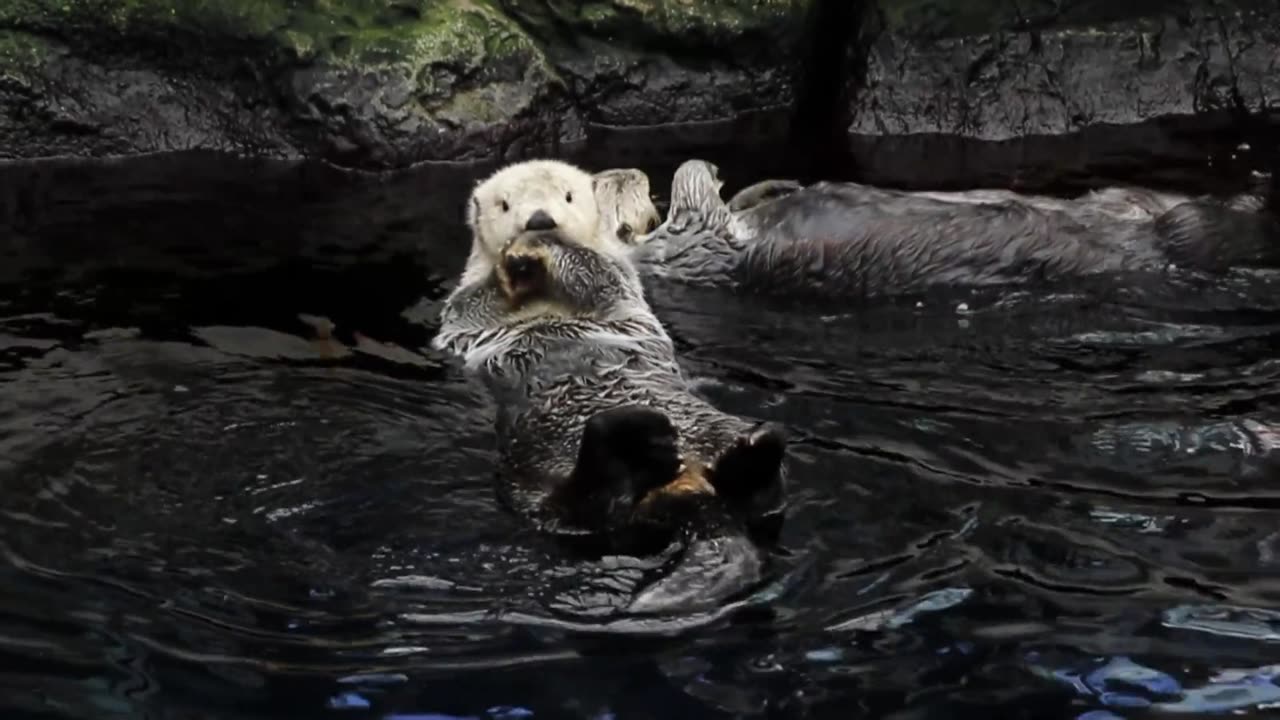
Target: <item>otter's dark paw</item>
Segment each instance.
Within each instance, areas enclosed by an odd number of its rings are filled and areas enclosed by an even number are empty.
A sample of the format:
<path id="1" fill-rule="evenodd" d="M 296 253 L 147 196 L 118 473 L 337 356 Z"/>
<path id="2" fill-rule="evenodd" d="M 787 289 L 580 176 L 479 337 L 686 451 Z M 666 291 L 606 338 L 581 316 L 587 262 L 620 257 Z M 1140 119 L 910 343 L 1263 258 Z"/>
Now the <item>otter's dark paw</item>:
<path id="1" fill-rule="evenodd" d="M 776 425 L 766 422 L 740 438 L 717 459 L 710 471 L 710 481 L 719 496 L 727 502 L 751 513 L 770 510 L 782 502 L 783 466 L 787 443 L 786 434 Z"/>
<path id="2" fill-rule="evenodd" d="M 641 406 L 626 406 L 598 412 L 586 423 L 576 473 L 579 482 L 591 484 L 587 489 L 601 497 L 607 517 L 620 523 L 628 517 L 634 505 L 652 489 L 666 485 L 676 477 L 681 465 L 677 432 L 668 417 L 659 411 Z"/>
<path id="3" fill-rule="evenodd" d="M 531 297 L 545 292 L 549 278 L 549 269 L 551 265 L 551 252 L 545 244 L 518 240 L 503 250 L 501 257 L 496 269 L 498 280 L 503 292 L 510 301 L 517 304 Z"/>

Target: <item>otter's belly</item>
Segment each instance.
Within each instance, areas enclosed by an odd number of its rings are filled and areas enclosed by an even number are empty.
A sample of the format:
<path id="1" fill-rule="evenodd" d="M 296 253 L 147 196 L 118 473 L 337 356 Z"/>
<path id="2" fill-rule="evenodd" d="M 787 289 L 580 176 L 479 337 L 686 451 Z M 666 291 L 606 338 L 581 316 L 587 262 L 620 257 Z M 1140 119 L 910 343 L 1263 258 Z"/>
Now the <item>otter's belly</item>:
<path id="1" fill-rule="evenodd" d="M 519 391 L 509 404 L 505 433 L 518 443 L 522 462 L 542 468 L 555 468 L 566 475 L 576 459 L 586 422 L 597 413 L 629 405 L 640 405 L 665 410 L 676 391 L 678 380 L 666 366 L 639 362 L 623 349 L 607 350 L 598 346 L 582 347 L 548 356 L 523 379 Z"/>
<path id="2" fill-rule="evenodd" d="M 927 290 L 930 286 L 1007 284 L 1158 266 L 1160 260 L 1153 223 L 1123 219 L 1108 212 L 1046 198 L 1044 208 L 1024 202 L 990 203 L 987 195 L 946 200 L 904 194 L 889 196 L 882 202 L 845 192 L 797 194 L 775 202 L 740 220 L 744 224 L 754 223 L 757 227 L 735 272 L 738 285 L 753 292 L 832 297 L 869 297 Z"/>
<path id="3" fill-rule="evenodd" d="M 565 362 L 553 366 L 544 364 L 527 385 L 527 395 L 509 416 L 507 435 L 523 442 L 510 444 L 519 450 L 521 465 L 553 470 L 553 475 L 568 475 L 581 447 L 583 429 L 590 418 L 601 412 L 632 405 L 652 408 L 668 416 L 678 436 L 677 444 L 685 465 L 685 472 L 674 479 L 667 490 L 679 494 L 705 491 L 705 470 L 722 451 L 750 429 L 750 423 L 720 411 L 692 394 L 672 359 L 649 363 L 631 356 L 607 353 L 595 356 L 591 362 Z"/>

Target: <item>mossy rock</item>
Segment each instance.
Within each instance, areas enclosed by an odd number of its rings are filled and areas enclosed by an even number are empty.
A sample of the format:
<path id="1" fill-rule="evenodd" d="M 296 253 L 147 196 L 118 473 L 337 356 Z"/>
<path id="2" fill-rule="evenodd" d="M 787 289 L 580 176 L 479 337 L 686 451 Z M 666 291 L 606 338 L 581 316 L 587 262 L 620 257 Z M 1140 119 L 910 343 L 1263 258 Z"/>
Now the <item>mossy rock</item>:
<path id="1" fill-rule="evenodd" d="M 20 87 L 29 88 L 32 79 L 38 75 L 38 70 L 46 65 L 50 56 L 54 51 L 48 42 L 39 36 L 19 31 L 0 30 L 0 86 L 12 84 Z"/>
<path id="2" fill-rule="evenodd" d="M 285 32 L 297 56 L 314 60 L 335 68 L 374 71 L 385 68 L 404 68 L 417 79 L 416 97 L 426 110 L 440 110 L 457 100 L 486 119 L 495 119 L 503 115 L 502 101 L 493 96 L 491 102 L 472 91 L 503 83 L 532 83 L 545 87 L 557 81 L 539 48 L 514 23 L 488 4 L 464 0 L 442 3 L 429 0 L 364 0 L 363 5 L 377 5 L 376 12 L 347 18 L 348 22 L 333 28 L 333 17 L 311 15 Z"/>
<path id="3" fill-rule="evenodd" d="M 369 155 L 389 164 L 406 156 L 413 160 L 444 156 L 454 159 L 480 157 L 514 141 L 522 121 L 538 114 L 546 117 L 564 88 L 540 49 L 519 27 L 490 4 L 477 0 L 453 0 L 447 4 L 430 0 L 329 0 L 332 5 L 342 5 L 346 13 L 313 13 L 296 19 L 282 35 L 302 65 L 293 71 L 287 95 L 294 99 L 295 116 L 321 128 L 329 148 L 341 154 Z"/>
<path id="4" fill-rule="evenodd" d="M 208 66 L 223 59 L 208 52 L 219 45 L 259 46 L 254 60 L 263 64 L 336 61 L 348 63 L 384 60 L 404 62 L 462 61 L 464 65 L 481 51 L 487 57 L 527 56 L 534 47 L 521 31 L 486 0 L 14 0 L 0 5 L 0 27 L 51 35 L 72 44 L 86 46 L 108 55 L 153 46 L 180 53 L 186 49 Z"/>
<path id="5" fill-rule="evenodd" d="M 512 17 L 519 18 L 530 33 L 544 39 L 576 35 L 587 35 L 629 45 L 647 45 L 658 41 L 663 47 L 705 52 L 726 47 L 753 44 L 763 39 L 797 35 L 812 0 L 593 0 L 500 0 L 502 9 Z"/>
<path id="6" fill-rule="evenodd" d="M 173 63 L 186 59 L 205 63 L 218 53 L 240 52 L 247 46 L 272 43 L 274 33 L 290 20 L 286 3 L 245 0 L 188 0 L 180 3 L 169 0 L 9 0 L 0 4 L 0 28 L 19 30 L 54 38 L 83 55 L 152 53 Z"/>
<path id="7" fill-rule="evenodd" d="M 0 107 L 0 142 L 22 156 L 27 138 L 48 134 L 39 151 L 65 144 L 69 153 L 147 152 L 193 147 L 238 148 L 237 132 L 253 136 L 252 147 L 373 166 L 398 165 L 428 159 L 481 159 L 583 138 L 586 123 L 645 125 L 723 119 L 761 108 L 781 109 L 789 105 L 810 0 L 193 0 L 10 0 L 0 3 L 0 82 L 5 82 L 6 107 Z"/>
<path id="8" fill-rule="evenodd" d="M 15 0 L 0 7 L 0 30 L 14 37 L 0 53 L 0 76 L 41 85 L 33 52 L 45 40 L 67 48 L 74 57 L 110 74 L 112 69 L 143 68 L 160 85 L 199 84 L 211 79 L 224 84 L 251 124 L 266 112 L 294 140 L 286 144 L 289 154 L 366 154 L 379 162 L 396 164 L 434 157 L 468 155 L 479 137 L 502 144 L 499 129 L 551 103 L 561 84 L 536 43 L 487 0 Z M 48 69 L 50 93 L 62 93 L 42 105 L 56 108 L 58 97 L 76 99 L 85 93 L 67 85 L 68 72 Z M 193 112 L 236 124 L 235 109 L 193 107 Z M 154 136 L 164 142 L 174 134 L 158 127 Z M 111 112 L 103 123 L 119 122 Z"/>

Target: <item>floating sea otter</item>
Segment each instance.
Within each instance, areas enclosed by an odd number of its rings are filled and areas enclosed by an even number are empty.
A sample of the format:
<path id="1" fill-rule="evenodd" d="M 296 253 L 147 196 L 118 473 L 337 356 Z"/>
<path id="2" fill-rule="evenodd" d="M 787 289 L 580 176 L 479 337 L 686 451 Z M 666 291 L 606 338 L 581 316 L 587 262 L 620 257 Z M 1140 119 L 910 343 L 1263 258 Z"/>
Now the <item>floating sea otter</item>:
<path id="1" fill-rule="evenodd" d="M 615 207 L 601 214 L 593 201 L 592 177 L 572 166 L 552 161 L 531 161 L 508 166 L 476 187 L 468 204 L 468 221 L 473 230 L 473 250 L 461 283 L 446 301 L 434 347 L 457 355 L 484 381 L 498 405 L 496 428 L 502 461 L 500 489 L 505 502 L 546 532 L 595 538 L 613 552 L 643 554 L 658 550 L 683 537 L 688 557 L 697 557 L 632 602 L 632 611 L 647 611 L 716 601 L 758 579 L 763 557 L 755 540 L 766 538 L 784 511 L 784 438 L 778 428 L 723 413 L 692 393 L 677 363 L 671 339 L 644 299 L 641 283 L 617 232 Z"/>
<path id="2" fill-rule="evenodd" d="M 655 232 L 638 239 L 633 257 L 643 273 L 704 286 L 722 286 L 758 294 L 797 297 L 849 299 L 917 292 L 936 286 L 1009 284 L 1113 272 L 1161 270 L 1173 265 L 1214 273 L 1234 266 L 1280 264 L 1280 226 L 1261 194 L 1243 194 L 1227 200 L 1176 195 L 1134 188 L 1111 187 L 1070 200 L 991 190 L 963 192 L 904 192 L 850 183 L 820 182 L 806 187 L 791 181 L 766 181 L 743 190 L 727 204 L 721 198 L 717 167 L 699 159 L 684 162 L 674 175 L 668 217 Z"/>

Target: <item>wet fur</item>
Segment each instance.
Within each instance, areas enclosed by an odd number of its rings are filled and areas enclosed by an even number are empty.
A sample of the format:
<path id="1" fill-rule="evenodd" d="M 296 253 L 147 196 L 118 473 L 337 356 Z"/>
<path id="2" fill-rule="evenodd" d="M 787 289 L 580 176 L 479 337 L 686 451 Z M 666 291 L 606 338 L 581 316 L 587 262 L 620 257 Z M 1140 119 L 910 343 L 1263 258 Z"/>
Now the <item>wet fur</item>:
<path id="1" fill-rule="evenodd" d="M 997 285 L 1117 272 L 1166 270 L 1170 265 L 1216 273 L 1237 265 L 1270 264 L 1280 258 L 1280 238 L 1274 214 L 1263 209 L 1260 196 L 1244 195 L 1228 200 L 1167 194 L 1136 188 L 1111 187 L 1069 200 L 995 190 L 943 193 L 893 191 L 852 183 L 822 182 L 806 187 L 787 181 L 766 181 L 743 191 L 727 204 L 718 196 L 721 184 L 714 165 L 693 159 L 678 168 L 673 184 L 671 208 L 666 221 L 633 252 L 642 272 L 700 285 L 731 287 L 749 292 L 796 297 L 863 298 L 921 291 L 937 285 Z"/>
<path id="2" fill-rule="evenodd" d="M 447 302 L 434 346 L 456 355 L 486 384 L 498 406 L 496 429 L 502 460 L 500 489 L 507 504 L 547 532 L 597 535 L 618 551 L 651 551 L 681 530 L 712 535 L 767 520 L 781 511 L 783 496 L 782 446 L 777 429 L 724 413 L 692 394 L 678 365 L 670 337 L 649 308 L 636 270 L 623 256 L 603 254 L 554 231 L 524 234 L 504 249 L 500 267 L 508 256 L 539 258 L 545 265 L 545 279 L 536 298 L 512 297 L 498 271 L 483 282 L 465 286 Z M 606 426 L 636 408 L 656 409 L 640 422 L 666 417 L 674 462 L 648 487 L 619 488 L 607 479 L 581 473 L 591 431 Z M 662 442 L 664 429 L 637 428 L 634 437 Z M 528 312 L 529 303 L 556 310 Z M 647 447 L 623 449 L 647 452 Z"/>
<path id="3" fill-rule="evenodd" d="M 777 428 L 755 424 L 719 411 L 690 393 L 675 358 L 671 340 L 648 306 L 635 268 L 626 257 L 624 225 L 651 227 L 659 218 L 649 195 L 648 177 L 637 170 L 617 168 L 591 177 L 597 207 L 575 209 L 598 217 L 593 233 L 577 222 L 546 232 L 513 232 L 511 223 L 486 223 L 484 213 L 472 214 L 473 253 L 457 287 L 447 298 L 433 346 L 456 356 L 489 387 L 500 409 L 497 424 L 503 459 L 501 489 L 512 507 L 549 532 L 606 536 L 618 547 L 633 547 L 643 527 L 670 529 L 684 519 L 715 535 L 717 522 L 768 528 L 780 515 L 783 501 L 782 440 Z M 554 195 L 544 191 L 518 163 L 481 183 L 468 201 L 473 206 L 503 198 L 509 207 L 558 213 Z M 625 481 L 640 483 L 631 488 L 581 472 L 585 464 L 598 471 L 613 464 Z M 587 176 L 578 168 L 543 163 L 542 170 L 564 174 L 554 189 Z"/>
<path id="4" fill-rule="evenodd" d="M 657 228 L 662 219 L 652 199 L 649 178 L 643 171 L 631 168 L 620 168 L 602 171 L 593 175 L 594 193 L 600 215 L 600 231 L 611 233 L 624 244 L 631 245 Z"/>

